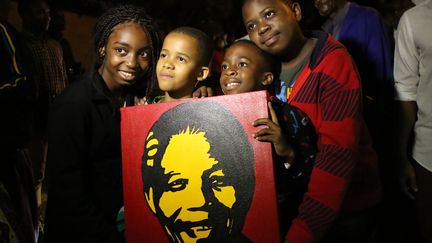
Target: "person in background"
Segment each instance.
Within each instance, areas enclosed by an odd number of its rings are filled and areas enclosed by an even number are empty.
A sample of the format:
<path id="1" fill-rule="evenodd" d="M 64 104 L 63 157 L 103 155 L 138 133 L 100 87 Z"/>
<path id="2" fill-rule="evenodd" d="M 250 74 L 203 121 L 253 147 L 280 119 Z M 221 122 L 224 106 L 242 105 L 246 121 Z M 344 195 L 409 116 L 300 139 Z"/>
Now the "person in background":
<path id="1" fill-rule="evenodd" d="M 65 17 L 63 12 L 58 10 L 50 12 L 51 20 L 50 25 L 48 30 L 50 37 L 56 40 L 61 45 L 62 49 L 69 82 L 73 82 L 83 73 L 83 69 L 81 63 L 76 60 L 71 46 L 69 42 L 64 35 L 64 33 L 66 26 L 66 22 Z"/>
<path id="2" fill-rule="evenodd" d="M 10 8 L 10 0 L 0 0 L 0 108 L 2 116 L 0 120 L 0 242 L 36 242 L 38 237 L 38 224 L 36 195 L 34 191 L 33 174 L 28 151 L 26 147 L 30 140 L 33 105 L 36 99 L 35 86 L 27 75 L 25 66 L 23 62 L 22 44 L 17 31 L 7 20 Z"/>
<path id="3" fill-rule="evenodd" d="M 345 0 L 315 0 L 314 5 L 320 15 L 327 18 L 321 29 L 330 34 L 337 40 L 344 44 L 349 52 L 352 56 L 359 70 L 363 84 L 363 91 L 365 98 L 371 102 L 378 101 L 384 94 L 386 98 L 391 97 L 393 82 L 393 77 L 392 73 L 393 67 L 393 52 L 391 42 L 392 36 L 388 36 L 388 28 L 384 23 L 383 18 L 379 12 L 373 8 L 365 6 L 361 6 L 353 2 Z"/>
<path id="4" fill-rule="evenodd" d="M 31 141 L 28 146 L 33 167 L 33 171 L 36 183 L 37 199 L 40 210 L 40 218 L 42 224 L 44 215 L 43 209 L 46 201 L 43 197 L 45 189 L 44 180 L 47 146 L 46 135 L 47 123 L 49 108 L 56 96 L 62 92 L 68 83 L 66 70 L 61 47 L 58 42 L 48 37 L 48 30 L 50 22 L 50 8 L 45 0 L 20 0 L 18 3 L 18 13 L 21 18 L 23 28 L 21 34 L 24 43 L 26 56 L 26 64 L 28 68 L 28 77 L 34 81 L 36 85 L 36 91 L 37 97 L 33 120 L 33 132 Z"/>
<path id="5" fill-rule="evenodd" d="M 160 36 L 153 21 L 141 7 L 130 5 L 121 5 L 107 11 L 99 18 L 94 30 L 94 48 L 98 59 L 93 68 L 82 79 L 70 84 L 62 94 L 57 97 L 50 111 L 48 136 L 47 177 L 47 189 L 48 197 L 45 234 L 45 242 L 90 242 L 95 243 L 124 242 L 124 237 L 116 228 L 116 217 L 123 204 L 120 126 L 120 107 L 133 105 L 135 96 L 141 97 L 148 96 L 156 79 L 156 63 L 161 44 Z"/>
<path id="6" fill-rule="evenodd" d="M 432 88 L 432 32 L 428 30 L 432 24 L 432 0 L 427 0 L 404 12 L 400 20 L 396 34 L 395 63 L 394 72 L 396 93 L 395 97 L 397 109 L 396 128 L 397 145 L 395 149 L 400 171 L 400 185 L 403 193 L 410 198 L 414 199 L 423 243 L 432 243 L 432 126 L 432 102 L 431 98 Z"/>
<path id="7" fill-rule="evenodd" d="M 315 0 L 314 4 L 320 15 L 327 18 L 322 27 L 323 30 L 330 34 L 337 40 L 344 44 L 356 63 L 361 78 L 363 98 L 363 108 L 365 120 L 372 137 L 374 143 L 374 147 L 378 153 L 384 185 L 393 185 L 389 178 L 394 175 L 394 171 L 389 172 L 388 168 L 393 161 L 391 144 L 387 142 L 389 137 L 393 136 L 392 132 L 389 125 L 393 120 L 393 108 L 392 104 L 393 90 L 393 37 L 388 26 L 386 26 L 383 18 L 377 10 L 371 7 L 358 5 L 357 3 L 345 0 Z"/>
<path id="8" fill-rule="evenodd" d="M 303 111 L 311 120 L 316 130 L 318 151 L 313 166 L 307 190 L 299 207 L 299 211 L 285 235 L 284 240 L 292 243 L 323 242 L 370 242 L 374 228 L 376 207 L 381 199 L 381 186 L 378 171 L 377 156 L 373 148 L 362 114 L 362 98 L 361 83 L 354 62 L 345 47 L 331 36 L 322 32 L 303 33 L 299 25 L 302 15 L 300 3 L 289 0 L 244 0 L 242 7 L 243 21 L 251 40 L 262 49 L 279 57 L 282 62 L 281 81 L 276 83 L 275 93 L 278 98 Z"/>
<path id="9" fill-rule="evenodd" d="M 200 22 L 200 28 L 204 31 L 213 39 L 214 47 L 214 52 L 210 67 L 210 73 L 208 78 L 204 82 L 200 82 L 200 85 L 204 85 L 211 88 L 216 96 L 222 94 L 219 84 L 219 80 L 221 72 L 220 67 L 221 69 L 221 63 L 223 58 L 223 54 L 224 50 L 228 45 L 230 41 L 230 38 L 227 31 L 225 31 L 223 24 L 219 21 L 211 19 Z"/>

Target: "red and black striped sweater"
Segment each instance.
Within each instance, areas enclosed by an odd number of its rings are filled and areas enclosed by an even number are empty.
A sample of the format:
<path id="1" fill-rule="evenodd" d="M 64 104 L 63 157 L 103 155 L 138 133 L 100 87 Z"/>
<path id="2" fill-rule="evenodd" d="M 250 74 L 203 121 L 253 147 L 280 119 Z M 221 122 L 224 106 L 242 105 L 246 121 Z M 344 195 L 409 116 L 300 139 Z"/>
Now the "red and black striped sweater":
<path id="1" fill-rule="evenodd" d="M 362 116 L 362 95 L 360 79 L 352 59 L 344 47 L 330 36 L 322 32 L 315 32 L 311 34 L 318 40 L 308 63 L 301 72 L 293 87 L 288 102 L 306 113 L 311 120 L 316 130 L 318 138 L 318 151 L 308 187 L 302 202 L 299 207 L 299 214 L 293 221 L 291 227 L 284 238 L 293 243 L 303 243 L 319 241 L 327 231 L 340 211 L 363 209 L 376 205 L 381 200 L 381 188 L 378 172 L 377 157 L 372 147 L 371 140 Z"/>

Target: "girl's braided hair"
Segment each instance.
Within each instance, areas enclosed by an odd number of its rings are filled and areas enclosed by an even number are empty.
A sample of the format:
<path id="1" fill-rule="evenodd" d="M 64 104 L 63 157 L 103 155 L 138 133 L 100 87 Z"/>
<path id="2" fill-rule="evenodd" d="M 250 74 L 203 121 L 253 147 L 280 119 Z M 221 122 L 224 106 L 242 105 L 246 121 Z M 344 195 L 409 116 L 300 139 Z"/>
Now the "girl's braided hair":
<path id="1" fill-rule="evenodd" d="M 120 24 L 131 22 L 141 25 L 143 29 L 149 38 L 151 51 L 151 63 L 149 68 L 143 78 L 143 79 L 137 82 L 135 86 L 131 92 L 135 95 L 142 97 L 145 95 L 147 99 L 154 95 L 150 94 L 159 88 L 157 88 L 156 68 L 156 64 L 160 51 L 162 42 L 161 41 L 161 37 L 155 22 L 145 11 L 142 7 L 126 4 L 128 5 L 122 5 L 109 9 L 99 17 L 94 29 L 94 48 L 95 53 L 98 58 L 98 64 L 102 63 L 104 57 L 101 53 L 101 50 L 107 45 L 109 37 L 113 31 L 114 27 Z"/>

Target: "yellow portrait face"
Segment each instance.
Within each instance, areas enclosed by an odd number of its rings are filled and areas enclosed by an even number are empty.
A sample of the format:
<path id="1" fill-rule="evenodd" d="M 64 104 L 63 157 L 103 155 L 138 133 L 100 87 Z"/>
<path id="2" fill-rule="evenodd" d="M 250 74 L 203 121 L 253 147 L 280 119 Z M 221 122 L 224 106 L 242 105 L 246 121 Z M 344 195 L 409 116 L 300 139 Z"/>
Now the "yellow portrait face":
<path id="1" fill-rule="evenodd" d="M 216 102 L 186 102 L 166 111 L 155 123 L 147 134 L 142 161 L 142 174 L 144 195 L 149 208 L 157 218 L 160 224 L 171 242 L 239 242 L 247 238 L 243 235 L 242 231 L 246 216 L 251 204 L 255 186 L 253 150 L 247 136 L 237 118 L 228 110 Z"/>
<path id="2" fill-rule="evenodd" d="M 165 218 L 170 218 L 177 222 L 187 223 L 187 227 L 178 233 L 183 242 L 195 242 L 200 239 L 208 238 L 214 228 L 209 221 L 209 208 L 214 203 L 221 204 L 228 209 L 231 209 L 236 201 L 235 188 L 231 185 L 226 185 L 224 179 L 225 175 L 223 169 L 217 167 L 219 162 L 209 154 L 210 144 L 208 143 L 204 132 L 194 131 L 188 129 L 176 135 L 172 136 L 166 150 L 161 162 L 161 166 L 168 180 L 166 189 L 162 194 L 159 201 L 159 207 Z M 231 225 L 228 218 L 226 224 Z"/>

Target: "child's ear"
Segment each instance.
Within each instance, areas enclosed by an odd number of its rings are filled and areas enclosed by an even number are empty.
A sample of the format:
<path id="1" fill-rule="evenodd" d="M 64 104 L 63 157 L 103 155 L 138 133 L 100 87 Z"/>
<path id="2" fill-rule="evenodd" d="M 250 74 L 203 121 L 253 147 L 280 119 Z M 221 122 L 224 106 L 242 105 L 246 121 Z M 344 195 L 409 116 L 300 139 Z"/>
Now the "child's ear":
<path id="1" fill-rule="evenodd" d="M 209 75 L 210 71 L 209 67 L 201 67 L 201 69 L 198 75 L 197 79 L 198 81 L 202 81 L 206 79 Z"/>
<path id="2" fill-rule="evenodd" d="M 262 85 L 266 87 L 272 84 L 274 79 L 274 77 L 273 73 L 269 72 L 265 72 L 264 74 L 264 78 L 261 82 Z"/>
<path id="3" fill-rule="evenodd" d="M 300 4 L 296 2 L 293 2 L 291 6 L 292 10 L 297 21 L 297 23 L 298 21 L 299 23 L 302 18 L 302 14 Z"/>

